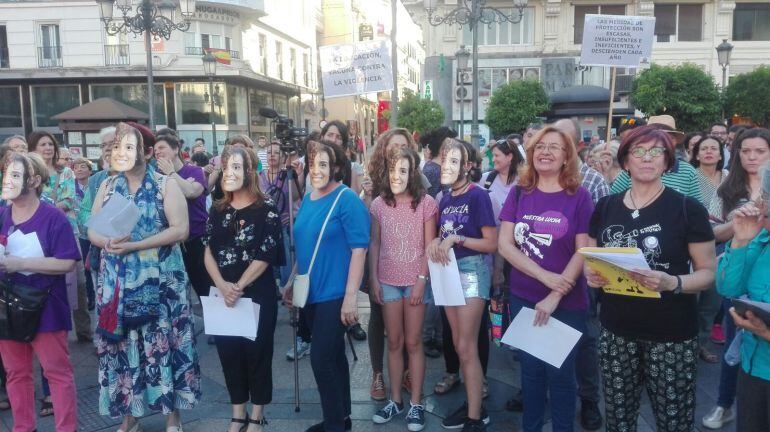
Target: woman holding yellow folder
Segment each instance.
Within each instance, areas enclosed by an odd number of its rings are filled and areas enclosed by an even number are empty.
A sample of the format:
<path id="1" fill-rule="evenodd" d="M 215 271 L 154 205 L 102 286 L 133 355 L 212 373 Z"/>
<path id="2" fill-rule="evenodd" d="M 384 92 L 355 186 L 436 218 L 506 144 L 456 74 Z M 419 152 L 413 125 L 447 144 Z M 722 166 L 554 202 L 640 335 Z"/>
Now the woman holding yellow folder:
<path id="1" fill-rule="evenodd" d="M 662 293 L 660 298 L 602 293 L 600 319 L 602 327 L 599 346 L 605 396 L 607 431 L 636 430 L 642 386 L 646 386 L 659 431 L 692 430 L 694 425 L 695 401 L 695 384 L 698 350 L 697 292 L 707 289 L 713 282 L 715 265 L 714 237 L 705 208 L 698 202 L 664 186 L 660 177 L 674 166 L 675 154 L 673 141 L 666 132 L 649 126 L 633 129 L 623 140 L 618 152 L 619 163 L 629 172 L 632 185 L 627 191 L 605 197 L 598 202 L 591 221 L 589 233 L 591 246 L 640 248 L 651 269 L 630 273 L 632 280 L 646 289 Z M 589 286 L 599 288 L 609 283 L 605 277 L 586 266 L 585 271 Z"/>

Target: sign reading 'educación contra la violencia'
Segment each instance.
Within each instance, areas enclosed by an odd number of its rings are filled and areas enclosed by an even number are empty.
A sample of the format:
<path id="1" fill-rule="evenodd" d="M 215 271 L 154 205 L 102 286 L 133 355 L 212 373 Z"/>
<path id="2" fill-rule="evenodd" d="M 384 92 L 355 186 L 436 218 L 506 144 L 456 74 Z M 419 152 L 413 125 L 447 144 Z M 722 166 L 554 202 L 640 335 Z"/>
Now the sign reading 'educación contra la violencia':
<path id="1" fill-rule="evenodd" d="M 638 67 L 642 64 L 650 64 L 655 23 L 655 17 L 603 15 L 587 14 L 585 18 L 580 63 L 585 66 L 605 66 Z"/>
<path id="2" fill-rule="evenodd" d="M 393 79 L 391 67 L 391 45 L 389 41 L 372 41 L 353 44 L 330 45 L 320 47 L 320 58 L 324 96 L 328 98 L 379 92 L 393 90 Z"/>

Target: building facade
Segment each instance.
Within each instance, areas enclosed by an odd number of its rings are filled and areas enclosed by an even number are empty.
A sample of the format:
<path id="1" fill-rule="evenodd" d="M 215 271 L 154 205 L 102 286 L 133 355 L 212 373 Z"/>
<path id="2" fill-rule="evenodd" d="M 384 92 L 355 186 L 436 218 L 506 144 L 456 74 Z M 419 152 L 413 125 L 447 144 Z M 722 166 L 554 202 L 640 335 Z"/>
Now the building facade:
<path id="1" fill-rule="evenodd" d="M 156 128 L 171 127 L 188 143 L 199 137 L 204 138 L 210 151 L 214 150 L 211 123 L 212 115 L 216 125 L 217 151 L 221 149 L 227 137 L 234 134 L 269 135 L 269 122 L 257 114 L 260 107 L 269 106 L 294 119 L 298 126 L 310 124 L 317 112 L 316 43 L 315 32 L 286 32 L 287 23 L 296 20 L 300 11 L 308 13 L 300 19 L 310 22 L 316 9 L 314 0 L 296 0 L 289 2 L 274 0 L 212 0 L 198 1 L 187 32 L 175 31 L 169 40 L 152 39 L 152 53 Z M 86 136 L 86 143 L 69 143 L 51 116 L 101 97 L 110 97 L 148 113 L 146 52 L 142 35 L 108 35 L 100 18 L 98 6 L 94 1 L 60 0 L 16 1 L 0 1 L 0 101 L 0 137 L 13 134 L 26 134 L 35 129 L 49 130 L 70 145 L 83 146 L 98 144 L 98 136 Z M 202 64 L 202 57 L 207 49 L 216 49 L 229 53 L 229 64 L 218 63 L 212 92 Z M 297 7 L 287 8 L 287 3 L 303 3 Z"/>
<path id="2" fill-rule="evenodd" d="M 721 83 L 722 69 L 718 63 L 715 47 L 727 38 L 734 46 L 728 76 L 749 72 L 770 58 L 770 4 L 766 1 L 691 1 L 675 0 L 653 1 L 641 0 L 617 1 L 574 0 L 570 1 L 550 0 L 529 1 L 520 24 L 505 23 L 490 26 L 482 25 L 479 30 L 479 84 L 478 88 L 479 120 L 483 122 L 486 107 L 495 88 L 507 82 L 528 77 L 539 79 L 550 95 L 570 86 L 589 85 L 610 88 L 610 69 L 601 67 L 582 67 L 579 63 L 584 18 L 586 14 L 638 15 L 656 17 L 655 40 L 653 44 L 652 62 L 664 65 L 694 63 L 713 76 L 716 83 Z M 459 125 L 460 109 L 464 108 L 466 137 L 470 133 L 471 83 L 458 78 L 454 56 L 459 46 L 464 45 L 470 49 L 472 42 L 470 29 L 447 25 L 429 26 L 422 1 L 413 1 L 406 5 L 423 29 L 427 54 L 424 73 L 425 79 L 433 81 L 433 95 L 445 109 L 447 124 Z M 627 96 L 636 70 L 619 68 L 616 87 L 621 100 L 614 105 L 618 110 L 629 109 Z M 583 135 L 603 135 L 607 122 L 606 116 L 573 116 L 580 121 Z M 436 14 L 445 15 L 462 4 L 464 0 L 438 0 Z M 513 12 L 511 1 L 490 0 L 486 3 L 509 13 Z M 479 130 L 485 139 L 491 138 L 488 128 L 482 123 Z"/>

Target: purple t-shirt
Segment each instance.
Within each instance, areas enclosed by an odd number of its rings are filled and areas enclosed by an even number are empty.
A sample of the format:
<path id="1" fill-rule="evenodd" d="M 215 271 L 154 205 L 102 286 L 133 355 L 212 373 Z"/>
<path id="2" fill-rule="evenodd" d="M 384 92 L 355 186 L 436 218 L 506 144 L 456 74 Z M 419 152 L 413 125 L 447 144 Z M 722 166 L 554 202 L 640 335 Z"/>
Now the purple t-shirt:
<path id="1" fill-rule="evenodd" d="M 204 192 L 196 198 L 192 199 L 187 199 L 189 224 L 189 239 L 193 239 L 201 237 L 205 234 L 205 228 L 208 215 L 206 209 L 207 184 L 203 169 L 197 166 L 188 164 L 184 164 L 182 168 L 178 171 L 178 175 L 185 180 L 192 179 L 204 188 Z"/>
<path id="2" fill-rule="evenodd" d="M 444 239 L 450 235 L 460 235 L 470 238 L 483 238 L 481 227 L 496 227 L 491 201 L 488 193 L 483 189 L 471 184 L 466 192 L 459 196 L 454 196 L 450 193 L 443 194 L 439 206 L 439 216 L 440 238 Z M 482 253 L 455 244 L 454 249 L 456 259 L 477 255 L 482 255 Z"/>
<path id="3" fill-rule="evenodd" d="M 38 208 L 30 219 L 14 227 L 14 229 L 24 234 L 36 232 L 45 257 L 80 260 L 81 258 L 77 242 L 72 229 L 64 213 L 59 209 L 51 205 L 41 202 Z M 70 306 L 67 297 L 65 275 L 47 275 L 35 273 L 28 276 L 17 273 L 10 274 L 11 281 L 43 289 L 51 287 L 50 294 L 44 306 L 38 331 L 42 332 L 67 331 L 71 330 Z M 0 229 L 0 234 L 7 236 L 10 228 L 13 224 L 11 213 L 11 207 L 5 207 L 1 211 L 3 223 Z M 0 273 L 0 277 L 5 277 L 5 273 Z"/>
<path id="4" fill-rule="evenodd" d="M 575 242 L 576 235 L 587 233 L 594 205 L 590 193 L 580 186 L 574 194 L 570 195 L 565 191 L 546 193 L 536 188 L 531 192 L 512 189 L 505 202 L 500 215 L 501 221 L 514 223 L 514 241 L 519 250 L 545 270 L 561 274 L 576 251 Z M 548 287 L 512 266 L 510 274 L 510 293 L 527 301 L 536 303 L 544 299 L 551 291 Z M 581 274 L 574 288 L 561 301 L 558 307 L 570 310 L 585 310 L 588 304 L 586 280 Z"/>

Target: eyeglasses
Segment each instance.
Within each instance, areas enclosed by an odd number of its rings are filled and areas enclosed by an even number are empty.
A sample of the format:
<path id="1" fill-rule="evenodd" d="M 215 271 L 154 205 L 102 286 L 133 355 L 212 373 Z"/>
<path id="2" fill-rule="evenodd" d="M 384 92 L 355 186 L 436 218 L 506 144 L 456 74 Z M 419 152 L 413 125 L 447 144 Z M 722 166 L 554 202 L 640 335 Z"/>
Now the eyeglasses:
<path id="1" fill-rule="evenodd" d="M 657 158 L 665 153 L 665 147 L 653 147 L 649 149 L 646 149 L 642 147 L 637 147 L 630 151 L 630 154 L 637 159 L 641 159 L 648 155 L 652 158 Z"/>
<path id="2" fill-rule="evenodd" d="M 553 143 L 545 144 L 547 143 L 539 143 L 534 146 L 534 150 L 538 152 L 542 152 L 547 150 L 548 152 L 552 153 L 556 153 L 565 150 L 563 146 Z"/>

